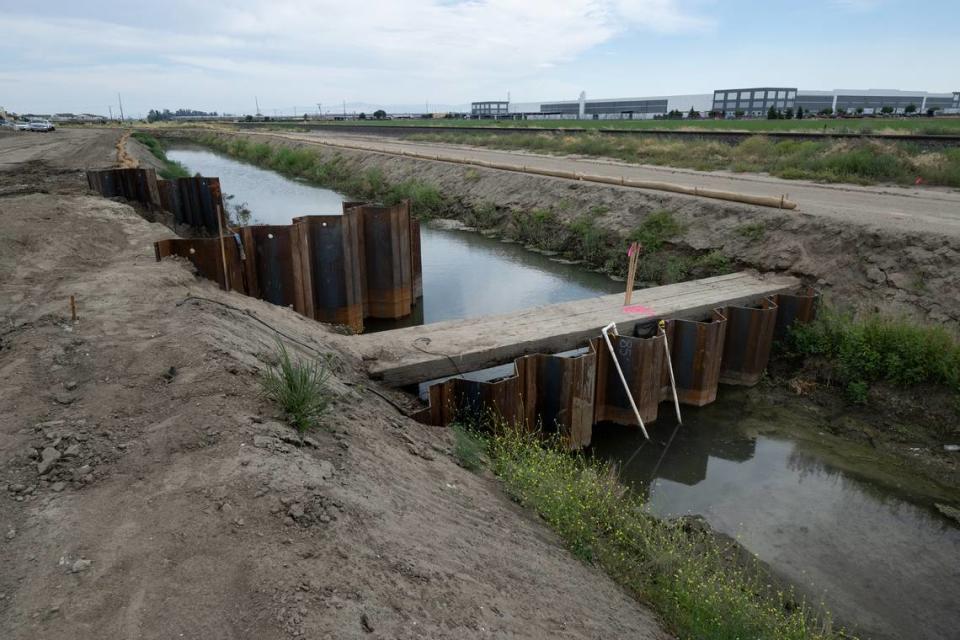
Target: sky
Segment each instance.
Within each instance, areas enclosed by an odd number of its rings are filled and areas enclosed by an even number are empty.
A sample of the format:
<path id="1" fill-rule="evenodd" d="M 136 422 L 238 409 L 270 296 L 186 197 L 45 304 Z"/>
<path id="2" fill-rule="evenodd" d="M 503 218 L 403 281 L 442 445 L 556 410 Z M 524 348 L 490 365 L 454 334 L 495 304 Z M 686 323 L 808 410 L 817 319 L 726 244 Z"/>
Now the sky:
<path id="1" fill-rule="evenodd" d="M 381 106 L 390 110 L 444 110 L 474 101 L 511 99 L 515 102 L 575 99 L 582 90 L 590 99 L 704 93 L 727 87 L 784 86 L 823 90 L 885 88 L 947 92 L 960 90 L 960 3 L 955 0 L 789 0 L 460 0 L 220 0 L 214 4 L 171 0 L 153 5 L 113 0 L 48 0 L 38 3 L 0 1 L 0 105 L 15 112 L 117 112 L 120 93 L 126 115 L 140 116 L 152 108 L 187 108 L 242 114 L 255 112 L 257 100 L 265 115 L 329 111 Z"/>

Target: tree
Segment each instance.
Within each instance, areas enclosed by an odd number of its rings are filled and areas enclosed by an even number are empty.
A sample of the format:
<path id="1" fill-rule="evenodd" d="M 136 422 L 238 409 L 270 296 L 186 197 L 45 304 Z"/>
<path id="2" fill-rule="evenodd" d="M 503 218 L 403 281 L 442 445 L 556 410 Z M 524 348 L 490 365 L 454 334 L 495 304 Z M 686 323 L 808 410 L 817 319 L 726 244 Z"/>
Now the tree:
<path id="1" fill-rule="evenodd" d="M 745 111 L 741 109 L 736 109 L 734 115 L 738 118 L 742 117 L 745 115 Z"/>
<path id="2" fill-rule="evenodd" d="M 309 117 L 308 113 L 304 113 L 302 118 L 305 122 L 306 121 L 310 118 Z"/>
<path id="3" fill-rule="evenodd" d="M 785 110 L 783 115 L 784 119 L 793 119 L 794 115 L 793 109 L 789 107 Z"/>
<path id="4" fill-rule="evenodd" d="M 856 110 L 857 115 L 862 115 L 864 111 L 864 108 L 862 107 L 857 107 Z"/>
<path id="5" fill-rule="evenodd" d="M 904 111 L 906 112 L 904 113 L 910 114 L 914 113 L 917 111 L 917 107 L 915 104 L 911 103 L 906 106 Z"/>
<path id="6" fill-rule="evenodd" d="M 803 106 L 798 106 L 797 109 L 796 118 L 799 119 L 803 119 L 804 115 L 804 111 L 802 107 Z"/>
<path id="7" fill-rule="evenodd" d="M 833 110 L 831 107 L 827 107 L 822 109 L 818 112 L 818 115 L 825 116 L 832 116 L 833 114 Z"/>
<path id="8" fill-rule="evenodd" d="M 379 109 L 373 113 L 373 117 L 378 120 L 380 120 L 385 119 L 387 114 L 386 114 L 385 110 Z"/>
<path id="9" fill-rule="evenodd" d="M 891 114 L 892 114 L 894 110 L 893 107 L 887 105 L 883 105 L 881 109 L 881 113 L 886 115 Z"/>
<path id="10" fill-rule="evenodd" d="M 358 117 L 360 120 L 364 120 L 367 119 L 366 113 L 365 112 L 361 112 Z"/>
<path id="11" fill-rule="evenodd" d="M 772 120 L 779 119 L 778 113 L 774 106 L 771 105 L 767 113 L 767 119 Z"/>
<path id="12" fill-rule="evenodd" d="M 688 113 L 688 119 L 699 119 L 702 117 L 701 116 L 700 112 L 691 107 L 689 112 Z"/>

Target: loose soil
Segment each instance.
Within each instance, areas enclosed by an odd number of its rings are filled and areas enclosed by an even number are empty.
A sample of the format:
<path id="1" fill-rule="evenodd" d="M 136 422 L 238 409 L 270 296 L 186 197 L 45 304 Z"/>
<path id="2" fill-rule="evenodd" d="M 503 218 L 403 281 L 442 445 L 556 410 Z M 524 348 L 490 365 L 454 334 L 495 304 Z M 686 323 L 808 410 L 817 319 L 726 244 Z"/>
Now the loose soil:
<path id="1" fill-rule="evenodd" d="M 449 433 L 409 421 L 387 400 L 392 392 L 373 388 L 342 337 L 286 309 L 216 289 L 179 260 L 153 261 L 152 241 L 173 235 L 164 226 L 146 221 L 132 207 L 88 194 L 81 169 L 116 163 L 117 131 L 65 130 L 43 137 L 0 139 L 0 396 L 0 638 L 341 638 L 380 637 L 667 638 L 654 616 L 599 572 L 573 558 L 546 527 L 507 499 L 490 476 L 469 473 L 453 463 Z M 322 427 L 301 440 L 259 396 L 257 377 L 272 361 L 278 338 L 301 357 L 333 354 L 335 402 Z M 79 320 L 71 322 L 68 299 L 76 296 Z"/>

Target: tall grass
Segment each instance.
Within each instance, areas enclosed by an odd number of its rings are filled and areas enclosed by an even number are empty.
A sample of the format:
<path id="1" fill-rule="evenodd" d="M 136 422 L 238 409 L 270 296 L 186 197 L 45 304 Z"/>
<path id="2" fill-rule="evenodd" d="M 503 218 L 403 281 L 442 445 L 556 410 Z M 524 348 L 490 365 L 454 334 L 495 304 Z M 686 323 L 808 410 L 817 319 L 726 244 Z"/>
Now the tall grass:
<path id="1" fill-rule="evenodd" d="M 787 347 L 793 353 L 800 356 L 821 358 L 827 368 L 827 374 L 832 381 L 844 387 L 850 400 L 859 403 L 865 403 L 870 385 L 882 381 L 904 386 L 925 384 L 946 386 L 960 393 L 960 342 L 943 327 L 925 325 L 874 315 L 861 319 L 824 307 L 813 323 L 796 325 L 788 337 Z"/>
<path id="2" fill-rule="evenodd" d="M 413 134 L 412 139 L 465 144 L 502 149 L 608 157 L 636 163 L 692 168 L 699 170 L 730 170 L 742 172 L 766 172 L 783 178 L 866 184 L 886 183 L 913 184 L 918 177 L 928 184 L 960 187 L 960 149 L 929 152 L 910 143 L 842 140 L 824 141 L 775 140 L 762 136 L 752 137 L 734 145 L 703 139 L 675 140 L 650 137 L 612 136 L 594 132 L 561 134 L 551 133 L 510 134 L 459 132 Z"/>
<path id="3" fill-rule="evenodd" d="M 828 612 L 821 612 L 770 586 L 756 563 L 731 563 L 731 549 L 709 534 L 678 521 L 665 521 L 652 517 L 639 497 L 624 490 L 611 466 L 564 452 L 559 442 L 544 443 L 520 429 L 500 427 L 489 440 L 493 469 L 514 499 L 535 511 L 555 530 L 575 555 L 602 568 L 617 582 L 654 607 L 680 638 L 799 640 L 840 638 L 832 629 Z"/>
<path id="4" fill-rule="evenodd" d="M 293 360 L 285 346 L 278 341 L 277 354 L 278 364 L 269 368 L 261 378 L 261 384 L 264 395 L 278 404 L 284 411 L 290 424 L 302 432 L 318 425 L 321 418 L 329 406 L 331 397 L 327 386 L 330 372 L 326 362 Z"/>
<path id="5" fill-rule="evenodd" d="M 166 155 L 165 150 L 161 142 L 152 136 L 143 132 L 133 132 L 132 137 L 148 148 L 152 155 L 153 155 L 165 165 L 158 171 L 158 175 L 162 178 L 167 179 L 172 179 L 184 177 L 188 177 L 191 175 L 187 168 L 178 161 L 170 160 Z"/>

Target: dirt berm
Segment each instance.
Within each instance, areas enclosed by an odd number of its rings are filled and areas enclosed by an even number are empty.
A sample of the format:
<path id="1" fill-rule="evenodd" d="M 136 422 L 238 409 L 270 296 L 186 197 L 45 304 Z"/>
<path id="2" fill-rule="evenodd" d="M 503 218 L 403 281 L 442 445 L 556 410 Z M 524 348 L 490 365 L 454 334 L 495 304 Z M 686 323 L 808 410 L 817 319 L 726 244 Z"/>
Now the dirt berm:
<path id="1" fill-rule="evenodd" d="M 359 171 L 376 168 L 390 184 L 413 179 L 435 186 L 442 193 L 463 205 L 452 213 L 468 217 L 470 209 L 492 204 L 500 208 L 520 211 L 549 210 L 567 224 L 588 213 L 599 226 L 627 236 L 649 213 L 660 210 L 672 211 L 685 230 L 670 241 L 679 250 L 699 251 L 718 250 L 734 262 L 764 271 L 782 271 L 797 275 L 820 288 L 834 304 L 910 317 L 960 328 L 960 240 L 955 236 L 906 230 L 898 232 L 882 227 L 809 214 L 799 210 L 789 211 L 667 193 L 605 185 L 334 147 L 304 141 L 302 134 L 219 134 L 225 136 L 245 135 L 253 141 L 316 149 L 326 160 L 341 156 Z"/>
<path id="2" fill-rule="evenodd" d="M 153 261 L 152 241 L 172 235 L 165 227 L 145 221 L 132 207 L 87 194 L 80 168 L 103 165 L 117 134 L 91 141 L 91 154 L 60 153 L 88 132 L 61 131 L 41 140 L 51 152 L 22 151 L 28 166 L 9 159 L 0 173 L 0 635 L 4 640 L 142 638 L 668 638 L 652 614 L 597 571 L 573 558 L 545 526 L 511 502 L 490 476 L 471 474 L 454 464 L 448 433 L 412 422 L 369 388 L 359 363 L 340 347 L 346 339 L 288 310 L 218 290 L 177 260 Z M 259 396 L 258 376 L 272 360 L 278 338 L 301 356 L 333 355 L 336 400 L 322 427 L 301 440 Z M 76 296 L 78 321 L 70 321 L 69 296 Z M 55 158 L 68 156 L 72 170 Z"/>

